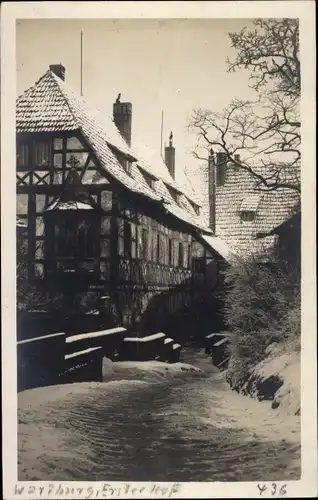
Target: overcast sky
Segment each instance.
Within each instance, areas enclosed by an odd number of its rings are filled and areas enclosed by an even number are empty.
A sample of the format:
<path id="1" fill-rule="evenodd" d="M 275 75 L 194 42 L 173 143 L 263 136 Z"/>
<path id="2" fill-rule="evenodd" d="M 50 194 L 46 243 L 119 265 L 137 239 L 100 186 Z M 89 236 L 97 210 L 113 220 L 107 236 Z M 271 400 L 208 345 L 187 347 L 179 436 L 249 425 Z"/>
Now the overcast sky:
<path id="1" fill-rule="evenodd" d="M 190 156 L 196 138 L 187 131 L 187 123 L 193 108 L 208 108 L 214 111 L 222 111 L 234 96 L 242 99 L 254 97 L 248 86 L 248 73 L 243 70 L 232 74 L 227 73 L 226 59 L 235 55 L 230 45 L 227 33 L 251 24 L 250 20 L 221 19 L 201 20 L 100 20 L 22 20 L 17 23 L 17 94 L 19 95 L 43 75 L 50 64 L 61 63 L 66 67 L 66 81 L 72 88 L 80 93 L 80 32 L 83 31 L 83 93 L 86 101 L 112 115 L 112 105 L 118 93 L 122 93 L 122 101 L 131 101 L 133 106 L 132 129 L 139 141 L 160 152 L 161 114 L 164 110 L 164 140 L 168 140 L 170 129 L 174 134 L 174 144 L 176 148 L 176 176 L 182 181 L 182 172 L 186 166 L 195 167 L 197 161 Z"/>

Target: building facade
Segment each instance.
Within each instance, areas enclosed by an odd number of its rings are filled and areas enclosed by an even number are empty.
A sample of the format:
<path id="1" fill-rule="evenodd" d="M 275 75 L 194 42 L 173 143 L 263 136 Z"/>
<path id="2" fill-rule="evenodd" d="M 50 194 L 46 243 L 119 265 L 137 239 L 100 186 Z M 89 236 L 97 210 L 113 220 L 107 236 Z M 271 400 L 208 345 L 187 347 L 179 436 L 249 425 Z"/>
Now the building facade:
<path id="1" fill-rule="evenodd" d="M 196 172 L 189 172 L 193 179 L 201 204 L 206 223 L 210 228 L 215 236 L 225 241 L 234 255 L 243 257 L 251 254 L 260 255 L 271 249 L 277 240 L 277 235 L 272 230 L 287 220 L 292 214 L 300 210 L 300 194 L 295 190 L 280 188 L 273 190 L 260 189 L 257 185 L 257 179 L 249 172 L 228 161 L 225 153 L 218 153 L 210 156 L 207 162 L 198 166 Z M 291 182 L 299 183 L 300 171 L 296 169 L 289 173 Z M 268 171 L 263 167 L 254 166 L 253 170 L 266 178 Z M 268 235 L 262 238 L 257 237 L 261 233 Z M 239 155 L 236 160 L 240 161 Z"/>
<path id="2" fill-rule="evenodd" d="M 134 150 L 131 140 L 132 104 L 127 102 L 121 103 L 119 95 L 113 106 L 113 119 L 103 116 L 98 110 L 92 110 L 81 96 L 77 96 L 65 82 L 65 68 L 61 65 L 52 65 L 36 84 L 24 92 L 17 100 L 16 126 L 17 136 L 17 216 L 20 224 L 28 229 L 19 232 L 18 244 L 27 249 L 26 281 L 33 292 L 28 294 L 27 310 L 52 311 L 62 317 L 95 311 L 111 324 L 119 324 L 147 332 L 164 325 L 171 314 L 189 307 L 195 297 L 211 296 L 211 292 L 218 282 L 219 266 L 225 261 L 221 253 L 201 237 L 212 233 L 200 218 L 200 205 L 174 181 L 175 161 L 172 135 L 166 150 L 166 164 L 159 158 L 160 168 L 156 168 Z"/>

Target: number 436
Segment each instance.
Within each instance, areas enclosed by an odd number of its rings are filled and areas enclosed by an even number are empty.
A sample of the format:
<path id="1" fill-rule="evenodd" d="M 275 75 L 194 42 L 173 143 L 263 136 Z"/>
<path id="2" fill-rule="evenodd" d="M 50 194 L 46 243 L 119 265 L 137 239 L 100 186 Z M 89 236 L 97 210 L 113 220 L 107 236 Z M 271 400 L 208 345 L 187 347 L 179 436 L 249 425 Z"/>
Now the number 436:
<path id="1" fill-rule="evenodd" d="M 260 496 L 267 491 L 271 496 L 284 496 L 287 492 L 287 486 L 288 485 L 284 484 L 280 486 L 276 484 L 278 483 L 272 483 L 271 486 L 264 485 L 258 484 L 258 488 L 259 490 Z"/>

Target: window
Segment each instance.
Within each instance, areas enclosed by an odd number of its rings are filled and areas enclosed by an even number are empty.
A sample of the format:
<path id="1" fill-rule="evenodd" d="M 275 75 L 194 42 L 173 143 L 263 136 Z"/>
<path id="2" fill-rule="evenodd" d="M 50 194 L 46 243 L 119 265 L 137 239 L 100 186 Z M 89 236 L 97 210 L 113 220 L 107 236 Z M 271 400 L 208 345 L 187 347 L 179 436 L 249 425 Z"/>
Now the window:
<path id="1" fill-rule="evenodd" d="M 29 163 L 29 144 L 27 143 L 18 143 L 17 146 L 17 166 L 19 167 L 23 167 L 28 165 Z"/>
<path id="2" fill-rule="evenodd" d="M 242 211 L 240 212 L 241 220 L 244 221 L 254 221 L 255 219 L 255 212 L 253 211 Z"/>
<path id="3" fill-rule="evenodd" d="M 53 159 L 54 173 L 52 176 L 52 180 L 53 184 L 60 184 L 64 182 L 66 175 L 65 171 L 71 168 L 76 170 L 82 182 L 82 175 L 84 174 L 86 167 L 91 168 L 92 161 L 91 163 L 89 156 L 89 152 L 84 150 L 84 146 L 77 137 L 63 138 L 57 137 L 53 139 Z M 91 174 L 86 175 L 85 182 L 89 182 L 93 175 Z M 94 174 L 96 171 L 96 167 L 93 162 L 94 170 Z"/>
<path id="4" fill-rule="evenodd" d="M 16 196 L 16 203 L 17 201 L 16 207 L 16 211 L 17 215 L 27 215 L 28 211 L 28 194 L 24 194 L 18 193 Z"/>
<path id="5" fill-rule="evenodd" d="M 175 189 L 169 186 L 167 186 L 169 192 L 172 198 L 178 203 L 180 202 L 180 193 Z"/>
<path id="6" fill-rule="evenodd" d="M 188 244 L 188 268 L 191 269 L 192 267 L 192 245 L 190 244 Z"/>
<path id="7" fill-rule="evenodd" d="M 136 258 L 137 256 L 137 227 L 134 223 L 130 223 L 131 231 L 131 256 L 132 258 Z"/>
<path id="8" fill-rule="evenodd" d="M 173 264 L 173 241 L 174 240 L 170 239 L 168 241 L 168 263 L 171 267 Z"/>
<path id="9" fill-rule="evenodd" d="M 156 253 L 156 261 L 159 262 L 160 262 L 160 258 L 161 254 L 160 250 L 161 242 L 160 234 L 158 233 L 157 232 L 157 236 Z"/>
<path id="10" fill-rule="evenodd" d="M 86 163 L 88 155 L 88 152 L 74 152 L 72 153 L 67 153 L 66 156 L 66 164 L 67 168 L 73 168 L 80 169 L 81 172 Z"/>
<path id="11" fill-rule="evenodd" d="M 48 141 L 44 142 L 37 142 L 36 141 L 34 150 L 35 158 L 35 163 L 37 167 L 47 166 L 51 164 L 51 143 Z"/>
<path id="12" fill-rule="evenodd" d="M 130 175 L 132 174 L 132 163 L 130 161 L 126 160 L 125 163 L 125 167 L 124 167 L 126 172 Z"/>
<path id="13" fill-rule="evenodd" d="M 258 193 L 252 193 L 242 200 L 240 208 L 240 216 L 242 221 L 253 221 L 255 218 L 258 207 L 262 198 L 260 194 Z"/>
<path id="14" fill-rule="evenodd" d="M 205 259 L 202 257 L 197 258 L 193 259 L 194 268 L 194 272 L 197 274 L 204 274 L 205 272 Z"/>
<path id="15" fill-rule="evenodd" d="M 96 255 L 94 225 L 87 221 L 86 220 L 78 221 L 72 217 L 55 224 L 54 236 L 55 244 L 55 257 L 58 259 L 65 258 L 77 260 L 84 259 L 93 259 Z"/>
<path id="16" fill-rule="evenodd" d="M 125 258 L 127 258 L 131 257 L 132 237 L 131 231 L 131 227 L 129 222 L 125 221 L 124 224 L 124 252 Z"/>
<path id="17" fill-rule="evenodd" d="M 152 189 L 155 189 L 155 185 L 156 179 L 150 175 L 146 172 L 142 171 L 142 174 L 149 187 Z"/>
<path id="18" fill-rule="evenodd" d="M 67 138 L 66 147 L 69 150 L 83 150 L 84 148 L 82 144 L 78 138 L 76 137 L 70 137 L 72 138 Z"/>
<path id="19" fill-rule="evenodd" d="M 179 242 L 178 260 L 178 265 L 179 267 L 183 267 L 184 265 L 184 250 L 183 243 L 181 242 Z"/>
<path id="20" fill-rule="evenodd" d="M 54 150 L 63 150 L 63 139 L 61 138 L 54 138 L 53 142 L 53 146 Z"/>
<path id="21" fill-rule="evenodd" d="M 143 228 L 142 231 L 142 256 L 144 259 L 148 259 L 148 232 L 146 228 Z"/>
<path id="22" fill-rule="evenodd" d="M 200 206 L 193 202 L 190 202 L 192 207 L 197 215 L 200 215 Z"/>

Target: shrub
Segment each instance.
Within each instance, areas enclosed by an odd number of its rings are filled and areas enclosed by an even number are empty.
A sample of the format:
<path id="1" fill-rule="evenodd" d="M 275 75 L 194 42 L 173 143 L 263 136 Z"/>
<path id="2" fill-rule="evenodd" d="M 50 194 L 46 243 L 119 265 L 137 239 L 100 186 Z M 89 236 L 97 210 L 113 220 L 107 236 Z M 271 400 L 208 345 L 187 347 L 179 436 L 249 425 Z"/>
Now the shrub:
<path id="1" fill-rule="evenodd" d="M 247 259 L 242 258 L 237 261 L 236 265 L 230 267 L 224 271 L 225 292 L 223 297 L 225 321 L 231 338 L 228 349 L 231 360 L 230 364 L 231 370 L 242 378 L 248 373 L 250 368 L 265 358 L 267 349 L 270 344 L 275 343 L 288 345 L 293 344 L 299 349 L 300 326 L 300 286 L 297 272 L 286 262 L 268 261 L 251 257 Z"/>

